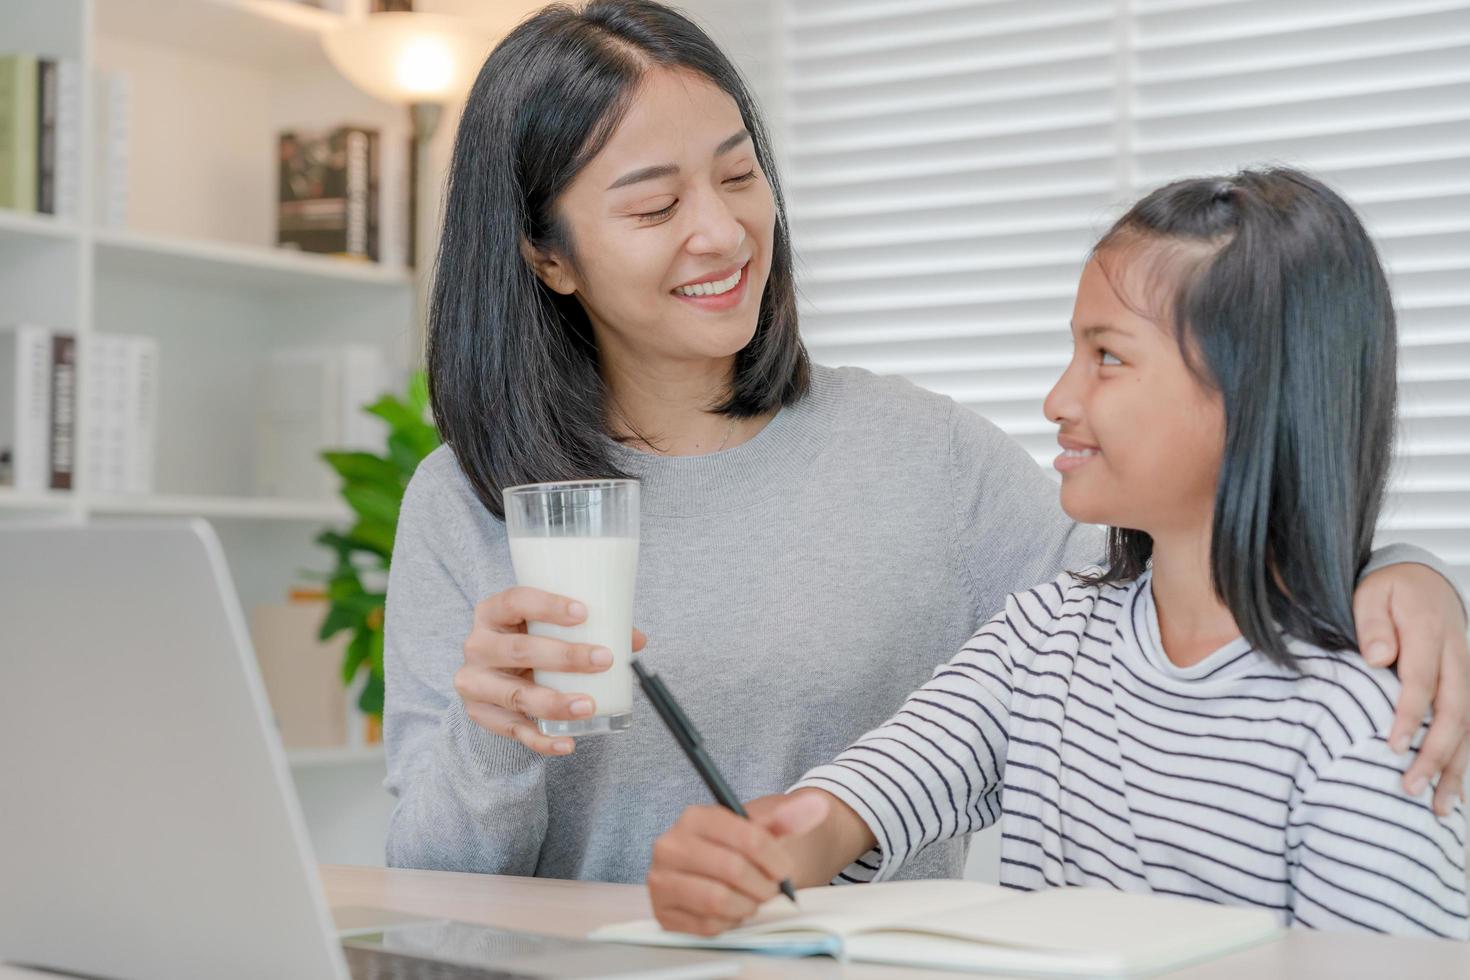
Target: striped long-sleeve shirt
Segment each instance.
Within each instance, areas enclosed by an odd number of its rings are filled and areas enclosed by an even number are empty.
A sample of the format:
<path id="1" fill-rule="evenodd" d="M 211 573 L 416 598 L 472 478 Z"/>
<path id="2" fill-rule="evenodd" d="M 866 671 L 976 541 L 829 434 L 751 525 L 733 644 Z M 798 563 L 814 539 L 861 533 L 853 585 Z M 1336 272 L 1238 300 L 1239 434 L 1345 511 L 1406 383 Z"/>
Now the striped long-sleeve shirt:
<path id="1" fill-rule="evenodd" d="M 795 784 L 825 789 L 851 806 L 870 827 L 879 845 L 841 874 L 848 881 L 883 880 L 927 845 L 1002 822 L 1001 883 L 1026 890 L 1062 885 L 1100 886 L 1274 909 L 1288 925 L 1467 938 L 1465 812 L 1459 803 L 1445 819 L 1434 816 L 1430 789 L 1411 799 L 1400 784 L 1410 757 L 1395 755 L 1386 742 L 1400 685 L 1391 670 L 1367 668 L 1358 656 L 1290 643 L 1301 673 L 1274 664 L 1240 638 L 1187 669 L 1175 666 L 1162 651 L 1148 574 L 1124 587 L 1083 585 L 1065 574 L 1053 582 L 1019 593 L 885 723 Z"/>

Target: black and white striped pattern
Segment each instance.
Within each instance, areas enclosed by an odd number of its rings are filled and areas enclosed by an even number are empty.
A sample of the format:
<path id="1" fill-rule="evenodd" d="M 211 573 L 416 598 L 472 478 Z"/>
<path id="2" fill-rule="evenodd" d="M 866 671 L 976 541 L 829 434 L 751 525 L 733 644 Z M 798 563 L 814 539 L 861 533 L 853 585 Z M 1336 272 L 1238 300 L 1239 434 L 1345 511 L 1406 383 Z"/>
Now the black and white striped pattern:
<path id="1" fill-rule="evenodd" d="M 1370 669 L 1357 657 L 1293 643 L 1302 674 L 1274 665 L 1240 639 L 1188 669 L 1173 665 L 1162 652 L 1148 574 L 1124 588 L 1084 586 L 1065 576 L 1017 595 L 883 725 L 861 738 L 831 763 L 812 770 L 796 785 L 820 787 L 845 801 L 869 823 L 880 845 L 840 876 L 847 881 L 883 880 L 926 845 L 1002 821 L 1002 884 L 1026 890 L 1059 885 L 1090 885 L 1275 909 L 1287 925 L 1467 938 L 1465 819 L 1462 806 L 1442 820 L 1430 810 L 1431 789 L 1411 799 L 1400 788 L 1407 762 L 1385 744 L 1400 686 L 1391 671 Z"/>

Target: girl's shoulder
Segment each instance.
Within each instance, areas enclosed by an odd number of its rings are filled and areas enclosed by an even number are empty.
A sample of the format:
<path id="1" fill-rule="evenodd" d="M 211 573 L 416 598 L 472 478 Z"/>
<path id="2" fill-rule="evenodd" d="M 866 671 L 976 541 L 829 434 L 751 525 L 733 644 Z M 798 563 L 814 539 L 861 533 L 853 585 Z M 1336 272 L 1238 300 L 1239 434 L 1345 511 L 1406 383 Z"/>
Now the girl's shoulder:
<path id="1" fill-rule="evenodd" d="M 1034 639 L 1038 633 L 1045 638 L 1068 637 L 1080 643 L 1089 636 L 1101 643 L 1107 639 L 1091 626 L 1096 620 L 1108 625 L 1115 623 L 1136 586 L 1134 582 L 1119 584 L 1098 582 L 1102 570 L 1095 565 L 1063 572 L 1054 578 L 1009 595 L 1002 616 L 1012 631 L 1024 638 Z"/>
<path id="2" fill-rule="evenodd" d="M 1329 651 L 1294 639 L 1288 639 L 1288 648 L 1293 658 L 1293 665 L 1283 669 L 1294 675 L 1293 685 L 1299 695 L 1318 704 L 1324 726 L 1339 735 L 1343 745 L 1386 739 L 1393 725 L 1396 705 L 1401 692 L 1401 683 L 1392 669 L 1371 667 L 1355 649 Z"/>

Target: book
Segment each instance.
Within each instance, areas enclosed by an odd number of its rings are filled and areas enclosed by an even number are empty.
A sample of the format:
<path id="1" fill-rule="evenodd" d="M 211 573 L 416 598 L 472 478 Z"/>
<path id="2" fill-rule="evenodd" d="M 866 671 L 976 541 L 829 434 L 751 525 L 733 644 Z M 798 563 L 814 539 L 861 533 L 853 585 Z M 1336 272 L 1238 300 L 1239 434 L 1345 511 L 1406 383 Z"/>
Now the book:
<path id="1" fill-rule="evenodd" d="M 55 490 L 71 490 L 73 483 L 76 405 L 76 338 L 73 334 L 57 333 L 51 337 L 49 488 Z"/>
<path id="2" fill-rule="evenodd" d="M 159 375 L 159 346 L 153 337 L 98 334 L 89 338 L 85 355 L 88 360 L 87 385 L 85 391 L 87 429 L 81 465 L 87 488 L 93 492 L 143 494 L 153 491 L 156 453 Z"/>
<path id="3" fill-rule="evenodd" d="M 58 64 L 55 59 L 43 58 L 37 60 L 37 160 L 36 164 L 37 182 L 35 209 L 38 213 L 56 214 L 56 175 L 58 88 Z"/>
<path id="4" fill-rule="evenodd" d="M 38 141 L 38 123 L 37 112 L 39 100 L 37 59 L 31 55 L 17 53 L 0 55 L 0 207 L 26 211 L 36 211 Z"/>
<path id="5" fill-rule="evenodd" d="M 59 217 L 75 218 L 79 212 L 81 173 L 82 110 L 81 99 L 82 74 L 80 64 L 77 60 L 64 58 L 56 61 L 56 115 L 55 138 L 54 211 Z"/>
<path id="6" fill-rule="evenodd" d="M 127 385 L 125 401 L 127 420 L 125 427 L 125 464 L 122 490 L 127 493 L 144 494 L 152 492 L 154 485 L 158 399 L 158 379 L 159 345 L 155 338 L 144 336 L 126 337 L 127 361 L 126 371 Z"/>
<path id="7" fill-rule="evenodd" d="M 326 133 L 287 131 L 279 136 L 277 243 L 283 247 L 372 261 L 379 261 L 379 142 L 377 130 L 346 125 Z"/>
<path id="8" fill-rule="evenodd" d="M 749 923 L 710 938 L 663 931 L 653 919 L 620 924 L 593 930 L 588 939 L 632 944 L 750 951 L 790 955 L 830 955 L 846 960 L 915 967 L 1039 975 L 1122 977 L 1154 973 L 1217 957 L 1279 937 L 1284 932 L 1273 913 L 1260 908 L 1230 907 L 1187 899 L 1120 892 L 1101 888 L 1059 888 L 1026 893 L 973 881 L 931 880 L 801 889 L 797 909 L 780 896 L 765 904 Z"/>
<path id="9" fill-rule="evenodd" d="M 50 470 L 48 458 L 50 415 L 51 354 L 52 332 L 44 327 L 30 324 L 0 325 L 0 456 L 3 460 L 4 477 L 0 483 L 21 491 L 40 492 L 48 487 Z"/>

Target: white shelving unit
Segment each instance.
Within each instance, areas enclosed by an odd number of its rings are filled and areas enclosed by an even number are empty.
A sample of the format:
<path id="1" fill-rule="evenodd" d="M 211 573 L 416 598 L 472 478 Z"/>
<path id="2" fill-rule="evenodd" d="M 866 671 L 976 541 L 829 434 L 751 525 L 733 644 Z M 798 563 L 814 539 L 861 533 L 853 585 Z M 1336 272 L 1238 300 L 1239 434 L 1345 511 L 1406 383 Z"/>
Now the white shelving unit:
<path id="1" fill-rule="evenodd" d="M 402 108 L 375 102 L 336 74 L 320 49 L 319 35 L 340 25 L 342 14 L 278 0 L 10 0 L 0 5 L 0 49 L 74 59 L 82 66 L 81 215 L 70 220 L 0 210 L 0 322 L 33 322 L 77 334 L 79 391 L 89 385 L 87 351 L 92 337 L 113 333 L 152 335 L 160 346 L 156 493 L 134 496 L 99 494 L 80 481 L 71 492 L 21 493 L 0 489 L 0 521 L 200 516 L 213 522 L 222 539 L 245 614 L 262 602 L 282 602 L 304 569 L 327 570 L 331 555 L 311 542 L 320 526 L 349 524 L 349 512 L 340 499 L 294 500 L 255 495 L 256 420 L 272 351 L 346 343 L 378 345 L 394 366 L 395 387 L 416 360 L 413 271 L 275 249 L 276 135 L 291 127 L 326 128 L 346 122 L 376 126 L 384 139 L 407 140 L 407 120 Z M 320 859 L 380 864 L 388 809 L 380 747 L 288 752 Z M 95 77 L 100 71 L 126 71 L 131 83 L 127 227 L 102 227 L 94 219 Z M 86 453 L 87 418 L 77 420 L 77 459 Z"/>

